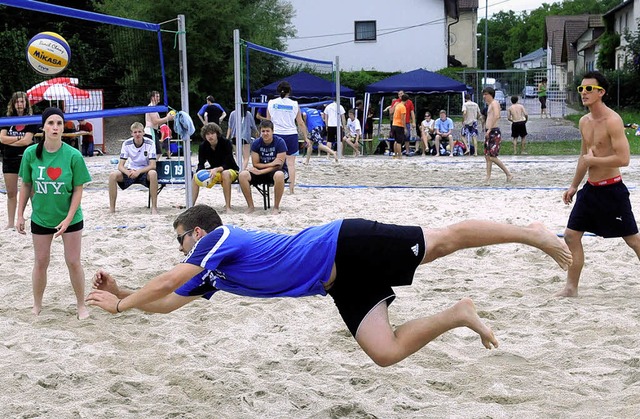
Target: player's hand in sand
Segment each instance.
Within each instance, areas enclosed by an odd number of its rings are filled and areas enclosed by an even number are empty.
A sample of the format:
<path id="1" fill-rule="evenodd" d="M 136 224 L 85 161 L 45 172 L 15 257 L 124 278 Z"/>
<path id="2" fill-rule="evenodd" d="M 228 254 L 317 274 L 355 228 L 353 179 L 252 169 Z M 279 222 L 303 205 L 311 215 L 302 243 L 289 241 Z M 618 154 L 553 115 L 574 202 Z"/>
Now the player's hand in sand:
<path id="1" fill-rule="evenodd" d="M 109 292 L 100 290 L 94 290 L 89 294 L 85 300 L 86 304 L 92 306 L 97 306 L 110 313 L 115 314 L 118 312 L 118 304 L 120 300 L 117 296 Z"/>

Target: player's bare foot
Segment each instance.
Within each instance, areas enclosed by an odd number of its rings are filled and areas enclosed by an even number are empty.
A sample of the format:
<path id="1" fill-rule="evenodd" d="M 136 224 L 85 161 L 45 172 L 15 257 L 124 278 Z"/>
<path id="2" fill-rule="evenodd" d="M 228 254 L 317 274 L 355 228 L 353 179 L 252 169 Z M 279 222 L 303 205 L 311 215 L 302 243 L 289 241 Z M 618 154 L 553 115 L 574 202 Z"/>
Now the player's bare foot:
<path id="1" fill-rule="evenodd" d="M 84 320 L 88 318 L 89 318 L 90 313 L 88 309 L 85 305 L 81 305 L 83 306 L 79 306 L 77 310 L 77 316 L 78 320 Z"/>
<path id="2" fill-rule="evenodd" d="M 489 186 L 490 184 L 490 178 L 485 178 L 483 182 L 484 187 L 485 186 Z"/>
<path id="3" fill-rule="evenodd" d="M 245 212 L 246 214 L 250 214 L 254 212 L 255 210 L 255 208 L 254 207 L 250 207 L 246 209 Z"/>
<path id="4" fill-rule="evenodd" d="M 151 214 L 154 215 L 158 215 L 158 210 L 154 208 L 154 209 L 151 210 Z"/>
<path id="5" fill-rule="evenodd" d="M 233 211 L 231 207 L 225 207 L 224 210 L 225 213 L 228 214 L 234 213 L 233 212 Z"/>
<path id="6" fill-rule="evenodd" d="M 273 207 L 271 212 L 273 215 L 277 215 L 281 213 L 281 210 L 278 208 Z"/>
<path id="7" fill-rule="evenodd" d="M 511 182 L 514 178 L 515 177 L 511 174 L 510 173 L 507 177 L 507 182 Z"/>
<path id="8" fill-rule="evenodd" d="M 553 258 L 562 269 L 567 271 L 572 262 L 572 255 L 566 243 L 558 238 L 555 234 L 548 230 L 542 223 L 537 222 L 529 225 L 528 228 L 530 228 L 532 232 L 531 237 L 533 241 L 532 244 Z"/>
<path id="9" fill-rule="evenodd" d="M 569 297 L 573 298 L 578 296 L 578 292 L 576 288 L 570 286 L 566 286 L 563 289 L 555 293 L 554 296 L 559 297 Z"/>
<path id="10" fill-rule="evenodd" d="M 499 344 L 493 333 L 492 329 L 483 322 L 478 315 L 473 301 L 469 298 L 463 298 L 451 308 L 453 312 L 454 316 L 456 316 L 461 326 L 467 327 L 477 333 L 480 337 L 485 348 L 490 349 L 497 348 Z"/>
<path id="11" fill-rule="evenodd" d="M 40 307 L 42 306 L 34 305 L 32 309 L 32 312 L 35 316 L 39 316 L 40 313 L 42 308 Z"/>

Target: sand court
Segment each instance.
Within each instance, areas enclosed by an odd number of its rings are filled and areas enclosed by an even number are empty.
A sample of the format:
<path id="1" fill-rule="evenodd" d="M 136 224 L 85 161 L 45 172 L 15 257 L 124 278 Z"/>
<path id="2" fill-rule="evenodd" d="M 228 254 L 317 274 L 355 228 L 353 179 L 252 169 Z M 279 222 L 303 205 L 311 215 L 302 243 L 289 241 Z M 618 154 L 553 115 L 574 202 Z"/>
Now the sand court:
<path id="1" fill-rule="evenodd" d="M 90 320 L 76 321 L 75 304 L 59 239 L 54 240 L 43 309 L 39 318 L 32 315 L 31 271 L 33 256 L 31 236 L 0 229 L 0 360 L 0 413 L 1 417 L 306 418 L 382 418 L 637 417 L 640 407 L 640 280 L 637 275 L 640 263 L 622 239 L 584 238 L 585 262 L 578 299 L 558 299 L 551 296 L 564 286 L 565 274 L 552 259 L 537 249 L 511 244 L 465 250 L 418 268 L 413 287 L 396 288 L 398 297 L 389 310 L 393 324 L 441 311 L 464 297 L 472 297 L 483 320 L 492 327 L 501 347 L 486 351 L 475 333 L 461 328 L 444 335 L 392 368 L 379 368 L 362 351 L 346 329 L 330 297 L 260 300 L 218 293 L 209 301 L 197 301 L 169 315 L 152 315 L 133 310 L 114 316 L 92 307 Z M 386 157 L 343 158 L 337 165 L 327 158 L 314 156 L 308 166 L 298 157 L 296 195 L 284 194 L 280 215 L 272 215 L 257 204 L 255 214 L 244 214 L 246 204 L 238 188 L 232 191 L 233 214 L 221 214 L 224 223 L 285 233 L 341 218 L 361 217 L 385 222 L 440 227 L 470 218 L 488 219 L 521 225 L 541 220 L 553 233 L 563 233 L 571 208 L 562 204 L 561 195 L 573 177 L 577 156 L 502 158 L 516 178 L 509 184 L 500 170 L 494 170 L 490 187 L 482 186 L 486 167 L 483 157 L 415 157 L 397 160 Z M 147 190 L 137 185 L 119 193 L 115 214 L 109 214 L 107 179 L 113 167 L 108 156 L 86 159 L 93 181 L 86 186 L 83 198 L 85 217 L 82 257 L 88 292 L 92 275 L 99 267 L 111 272 L 120 284 L 136 288 L 182 260 L 171 224 L 184 202 L 184 188 L 170 185 L 158 196 L 158 216 L 152 216 L 147 208 Z M 639 159 L 634 157 L 623 173 L 636 214 L 640 217 Z M 198 201 L 222 209 L 225 204 L 220 186 L 201 191 Z M 0 208 L 6 208 L 6 195 L 0 193 Z"/>

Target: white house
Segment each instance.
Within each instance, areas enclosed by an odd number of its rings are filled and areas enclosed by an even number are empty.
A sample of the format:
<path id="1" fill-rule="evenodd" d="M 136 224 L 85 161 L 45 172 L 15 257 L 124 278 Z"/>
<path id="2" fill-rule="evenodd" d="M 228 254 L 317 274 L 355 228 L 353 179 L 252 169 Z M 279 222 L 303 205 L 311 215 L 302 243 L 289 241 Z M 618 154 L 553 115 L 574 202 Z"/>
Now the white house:
<path id="1" fill-rule="evenodd" d="M 603 15 L 605 20 L 613 24 L 613 28 L 615 32 L 621 35 L 620 46 L 616 50 L 615 70 L 622 68 L 629 57 L 625 50 L 627 43 L 624 34 L 628 32 L 633 33 L 637 32 L 640 15 L 640 0 L 626 0 Z"/>
<path id="2" fill-rule="evenodd" d="M 517 69 L 535 69 L 542 68 L 546 67 L 547 59 L 547 54 L 546 49 L 540 48 L 536 50 L 517 59 L 512 62 L 513 67 Z"/>
<path id="3" fill-rule="evenodd" d="M 448 63 L 448 35 L 447 16 L 454 17 L 458 14 L 457 0 L 405 0 L 396 2 L 379 0 L 353 1 L 329 0 L 318 1 L 300 0 L 288 0 L 295 9 L 295 16 L 291 21 L 297 32 L 295 37 L 287 40 L 287 52 L 293 54 L 321 60 L 332 60 L 339 55 L 341 70 L 354 71 L 360 70 L 397 71 L 409 71 L 420 68 L 434 71 L 446 67 Z"/>

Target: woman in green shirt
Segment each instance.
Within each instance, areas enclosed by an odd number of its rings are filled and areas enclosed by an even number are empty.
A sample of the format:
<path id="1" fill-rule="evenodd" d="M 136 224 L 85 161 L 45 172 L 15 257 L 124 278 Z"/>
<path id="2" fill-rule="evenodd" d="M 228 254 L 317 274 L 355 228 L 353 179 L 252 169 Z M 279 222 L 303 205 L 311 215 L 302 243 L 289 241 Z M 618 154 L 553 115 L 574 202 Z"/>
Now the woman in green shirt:
<path id="1" fill-rule="evenodd" d="M 58 108 L 47 108 L 42 115 L 44 139 L 36 145 L 31 146 L 25 150 L 20 166 L 19 175 L 23 180 L 19 196 L 17 231 L 22 234 L 26 234 L 24 213 L 30 196 L 32 205 L 31 222 L 31 230 L 35 256 L 32 274 L 32 284 L 34 297 L 33 314 L 38 315 L 42 308 L 42 301 L 47 281 L 47 270 L 49 265 L 52 239 L 62 235 L 65 258 L 70 278 L 77 300 L 77 318 L 84 319 L 90 315 L 84 301 L 84 292 L 85 278 L 80 259 L 83 222 L 83 214 L 80 206 L 84 184 L 92 180 L 80 151 L 62 142 L 62 134 L 64 130 L 64 114 Z"/>
<path id="2" fill-rule="evenodd" d="M 547 112 L 547 108 L 546 104 L 547 98 L 547 79 L 546 77 L 541 80 L 541 81 L 538 87 L 538 97 L 541 104 L 541 118 L 547 117 L 551 117 L 550 116 Z"/>

